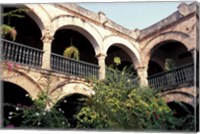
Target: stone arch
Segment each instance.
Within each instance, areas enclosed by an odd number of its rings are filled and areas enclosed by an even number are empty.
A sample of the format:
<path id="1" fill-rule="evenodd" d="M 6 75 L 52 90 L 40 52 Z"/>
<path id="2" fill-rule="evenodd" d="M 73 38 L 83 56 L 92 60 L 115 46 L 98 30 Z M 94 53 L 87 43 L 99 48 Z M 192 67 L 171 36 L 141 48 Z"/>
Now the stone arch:
<path id="1" fill-rule="evenodd" d="M 136 44 L 131 43 L 128 41 L 120 37 L 116 36 L 110 36 L 106 38 L 105 38 L 103 42 L 103 53 L 106 54 L 110 46 L 111 47 L 113 45 L 114 45 L 124 50 L 129 55 L 131 59 L 133 64 L 134 64 L 135 68 L 136 68 L 141 65 L 140 55 L 139 52 L 140 52 L 138 48 L 137 49 L 137 44 L 135 43 Z"/>
<path id="2" fill-rule="evenodd" d="M 25 90 L 26 90 L 26 93 L 27 91 L 33 100 L 36 99 L 37 99 L 37 97 L 40 91 L 42 90 L 38 84 L 30 77 L 24 73 L 19 72 L 15 71 L 10 72 L 6 71 L 3 71 L 2 77 L 3 76 L 5 76 L 5 80 L 4 78 L 3 81 L 12 83 L 17 85 Z"/>
<path id="3" fill-rule="evenodd" d="M 196 101 L 195 97 L 196 99 L 195 94 L 195 92 L 193 88 L 194 87 L 190 87 L 186 88 L 184 87 L 182 88 L 176 89 L 167 91 L 162 93 L 162 95 L 161 95 L 163 99 L 164 99 L 166 103 L 172 102 L 174 101 L 183 102 L 190 105 L 194 107 L 195 105 L 195 99 Z"/>
<path id="4" fill-rule="evenodd" d="M 55 34 L 57 30 L 61 29 L 66 28 L 77 31 L 83 35 L 89 40 L 93 47 L 96 55 L 100 54 L 101 52 L 101 48 L 100 44 L 102 44 L 102 38 L 100 34 L 94 27 L 83 20 L 82 20 L 78 18 L 66 16 L 61 15 L 63 16 L 57 17 L 59 16 L 55 17 L 57 19 L 52 19 L 53 27 L 52 34 Z"/>
<path id="5" fill-rule="evenodd" d="M 25 4 L 21 5 L 17 5 L 14 7 L 19 8 L 26 8 L 30 10 L 32 10 L 26 14 L 31 17 L 36 23 L 40 29 L 41 33 L 43 34 L 42 32 L 44 28 L 48 26 L 50 24 L 50 20 L 48 16 L 41 6 L 37 4 Z"/>
<path id="6" fill-rule="evenodd" d="M 163 33 L 153 38 L 148 42 L 147 43 L 144 47 L 143 52 L 143 54 L 144 52 L 143 57 L 144 55 L 143 60 L 148 61 L 149 61 L 150 58 L 152 53 L 154 52 L 157 47 L 157 45 L 163 42 L 170 41 L 175 41 L 179 42 L 185 46 L 188 50 L 192 49 L 192 47 L 194 46 L 190 45 L 189 40 L 189 35 L 181 32 L 177 32 L 173 31 L 175 32 L 169 32 Z"/>
<path id="7" fill-rule="evenodd" d="M 65 97 L 69 96 L 73 94 L 80 94 L 85 96 L 90 97 L 95 94 L 94 90 L 92 89 L 93 88 L 87 85 L 82 82 L 74 82 L 66 81 L 68 82 L 63 82 L 50 91 L 50 94 L 49 95 L 51 96 L 52 100 L 54 103 L 55 104 L 61 99 Z"/>

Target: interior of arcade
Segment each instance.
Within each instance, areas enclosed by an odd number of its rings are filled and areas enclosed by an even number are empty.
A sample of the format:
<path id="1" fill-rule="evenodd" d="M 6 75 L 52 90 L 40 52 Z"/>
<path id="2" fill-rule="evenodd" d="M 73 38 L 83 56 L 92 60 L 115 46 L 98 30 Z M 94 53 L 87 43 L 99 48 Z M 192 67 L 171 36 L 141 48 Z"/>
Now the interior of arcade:
<path id="1" fill-rule="evenodd" d="M 151 56 L 148 67 L 148 76 L 154 75 L 154 74 L 162 72 L 171 70 L 181 66 L 194 63 L 192 55 L 192 53 L 188 51 L 186 47 L 182 43 L 175 41 L 174 41 L 170 40 L 172 41 L 161 42 L 160 44 L 156 45 L 156 47 L 151 50 Z M 171 62 L 169 65 L 169 61 Z"/>

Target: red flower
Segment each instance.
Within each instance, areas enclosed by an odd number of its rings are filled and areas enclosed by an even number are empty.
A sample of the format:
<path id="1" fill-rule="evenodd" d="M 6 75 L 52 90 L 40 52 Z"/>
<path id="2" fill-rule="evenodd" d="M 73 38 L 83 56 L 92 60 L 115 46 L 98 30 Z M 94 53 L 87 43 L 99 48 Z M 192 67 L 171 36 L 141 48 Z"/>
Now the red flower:
<path id="1" fill-rule="evenodd" d="M 159 116 L 156 114 L 155 116 L 158 121 L 159 117 Z"/>

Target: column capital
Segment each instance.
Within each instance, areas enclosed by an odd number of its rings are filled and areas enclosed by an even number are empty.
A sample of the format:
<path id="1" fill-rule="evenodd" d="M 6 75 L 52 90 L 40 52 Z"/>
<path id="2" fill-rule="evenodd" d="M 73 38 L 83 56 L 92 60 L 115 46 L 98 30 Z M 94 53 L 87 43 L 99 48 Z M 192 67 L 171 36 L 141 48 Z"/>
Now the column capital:
<path id="1" fill-rule="evenodd" d="M 141 70 L 148 69 L 148 67 L 146 66 L 136 66 L 135 69 L 137 70 Z"/>
<path id="2" fill-rule="evenodd" d="M 47 34 L 42 37 L 41 38 L 42 41 L 46 43 L 51 43 L 53 41 L 54 37 L 48 34 Z"/>
<path id="3" fill-rule="evenodd" d="M 42 41 L 46 43 L 51 43 L 52 42 L 54 38 L 52 34 L 51 36 L 51 31 L 49 27 L 45 28 L 43 32 L 43 36 L 41 38 Z"/>
<path id="4" fill-rule="evenodd" d="M 100 53 L 96 55 L 96 58 L 99 58 L 97 59 L 102 58 L 100 59 L 104 58 L 104 59 L 108 56 L 106 54 Z"/>

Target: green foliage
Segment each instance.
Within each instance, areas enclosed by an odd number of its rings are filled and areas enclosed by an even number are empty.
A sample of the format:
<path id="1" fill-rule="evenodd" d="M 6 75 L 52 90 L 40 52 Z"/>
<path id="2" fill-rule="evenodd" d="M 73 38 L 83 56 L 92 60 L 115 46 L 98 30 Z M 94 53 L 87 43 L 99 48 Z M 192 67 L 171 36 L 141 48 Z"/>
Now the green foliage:
<path id="1" fill-rule="evenodd" d="M 33 105 L 29 106 L 21 106 L 21 104 L 19 105 L 5 104 L 5 106 L 13 107 L 16 110 L 14 111 L 10 111 L 9 116 L 10 114 L 10 119 L 21 117 L 21 122 L 19 128 L 40 128 L 44 129 L 59 128 L 69 128 L 70 126 L 69 122 L 68 121 L 64 115 L 63 116 L 62 111 L 57 110 L 56 107 L 57 106 L 50 108 L 52 109 L 47 109 L 47 104 L 51 101 L 48 95 L 47 96 L 47 92 L 42 92 L 38 95 L 38 99 L 34 100 L 33 101 Z M 12 121 L 8 120 L 4 120 L 5 127 L 6 126 L 13 126 Z"/>
<path id="2" fill-rule="evenodd" d="M 33 105 L 29 107 L 25 106 L 13 106 L 16 111 L 11 111 L 10 117 L 15 118 L 21 115 L 22 121 L 19 127 L 28 128 L 75 128 L 80 129 L 115 130 L 136 130 L 143 131 L 141 130 L 166 131 L 171 130 L 175 131 L 180 130 L 194 130 L 194 117 L 189 113 L 187 117 L 175 118 L 173 113 L 156 91 L 149 88 L 142 88 L 137 85 L 134 85 L 130 78 L 132 78 L 132 74 L 126 69 L 119 71 L 108 67 L 108 72 L 105 80 L 93 79 L 94 89 L 96 94 L 87 101 L 83 98 L 84 104 L 80 105 L 75 109 L 79 109 L 74 116 L 69 119 L 65 117 L 62 110 L 56 110 L 60 106 L 56 105 L 50 109 L 47 109 L 47 104 L 51 103 L 51 99 L 48 95 L 49 83 L 47 87 L 46 92 L 41 92 L 36 100 L 33 100 Z M 4 124 L 8 125 L 8 127 L 13 127 L 8 120 L 4 120 Z M 187 107 L 183 106 L 187 112 Z M 78 102 L 82 101 L 81 98 Z"/>
<path id="3" fill-rule="evenodd" d="M 182 127 L 185 120 L 181 121 L 183 119 L 178 119 L 173 116 L 174 113 L 172 112 L 160 96 L 154 90 L 147 88 L 142 88 L 137 85 L 133 85 L 129 80 L 129 77 L 123 77 L 126 76 L 125 70 L 121 72 L 121 77 L 119 77 L 119 72 L 114 71 L 114 75 L 112 74 L 106 77 L 106 79 L 102 81 L 98 80 L 94 80 L 95 85 L 94 89 L 96 93 L 95 95 L 89 103 L 87 107 L 82 108 L 78 115 L 76 117 L 78 120 L 78 124 L 77 128 L 86 128 L 90 129 L 92 128 L 96 129 L 113 130 L 157 130 L 157 131 L 164 130 L 175 130 L 179 129 L 182 130 L 188 129 L 193 130 L 187 126 L 184 128 Z"/>
<path id="4" fill-rule="evenodd" d="M 63 55 L 66 57 L 71 58 L 78 60 L 79 60 L 79 51 L 75 46 L 71 45 L 71 46 L 66 48 L 64 51 Z"/>
<path id="5" fill-rule="evenodd" d="M 0 26 L 0 34 L 4 37 L 7 35 L 9 35 L 12 40 L 14 41 L 16 38 L 17 33 L 14 27 L 9 26 L 9 25 L 4 24 Z"/>
<path id="6" fill-rule="evenodd" d="M 12 17 L 23 18 L 24 16 L 25 15 L 20 15 L 20 13 L 24 12 L 28 12 L 31 10 L 27 9 L 22 8 L 14 10 L 13 10 L 9 12 L 1 14 L 0 15 L 2 17 L 7 17 L 5 16 Z"/>
<path id="7" fill-rule="evenodd" d="M 0 26 L 0 35 L 1 35 L 5 38 L 8 34 L 9 36 L 9 38 L 14 41 L 15 41 L 17 35 L 17 31 L 16 31 L 15 27 L 10 26 L 10 21 L 11 17 L 23 18 L 25 16 L 20 14 L 20 13 L 25 12 L 30 12 L 28 11 L 30 10 L 26 9 L 21 8 L 21 9 L 12 10 L 12 11 L 6 13 L 0 14 L 0 17 L 8 17 L 8 24 L 4 24 Z"/>

